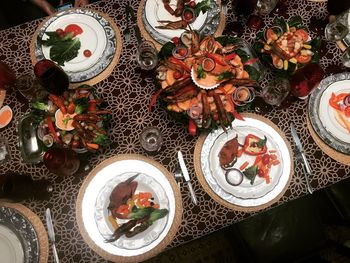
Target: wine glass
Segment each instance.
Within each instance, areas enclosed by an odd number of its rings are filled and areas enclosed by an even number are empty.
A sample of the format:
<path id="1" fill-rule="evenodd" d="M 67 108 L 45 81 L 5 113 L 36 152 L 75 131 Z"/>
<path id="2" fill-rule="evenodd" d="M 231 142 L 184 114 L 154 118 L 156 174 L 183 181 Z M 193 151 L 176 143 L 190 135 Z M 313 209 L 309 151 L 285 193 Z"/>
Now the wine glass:
<path id="1" fill-rule="evenodd" d="M 23 74 L 16 79 L 15 86 L 16 88 L 22 95 L 25 98 L 29 101 L 34 100 L 38 100 L 43 99 L 47 95 L 47 91 L 43 89 L 42 85 L 40 84 L 38 79 L 32 74 Z"/>
<path id="2" fill-rule="evenodd" d="M 39 61 L 35 64 L 34 69 L 35 76 L 37 77 L 40 84 L 50 93 L 58 95 L 62 95 L 64 91 L 68 90 L 69 84 L 69 79 L 68 75 L 64 72 L 62 68 L 61 68 L 52 61 L 46 59 Z"/>
<path id="3" fill-rule="evenodd" d="M 144 41 L 138 46 L 137 53 L 137 61 L 140 67 L 145 70 L 150 70 L 156 67 L 158 60 L 157 51 L 153 43 L 149 41 Z"/>
<path id="4" fill-rule="evenodd" d="M 2 61 L 0 61 L 0 89 L 4 89 L 5 90 L 15 82 L 16 78 L 14 71 L 5 63 Z"/>
<path id="5" fill-rule="evenodd" d="M 159 129 L 157 127 L 151 126 L 153 127 L 148 127 L 144 129 L 141 133 L 139 138 L 140 140 L 141 145 L 145 151 L 149 153 L 153 153 L 158 152 L 161 148 L 163 142 L 163 138 L 161 133 Z"/>
<path id="6" fill-rule="evenodd" d="M 333 41 L 333 42 L 341 40 L 349 33 L 348 18 L 350 10 L 344 12 L 336 17 L 334 21 L 332 21 L 328 24 L 327 25 L 325 29 L 325 36 L 328 41 Z"/>
<path id="7" fill-rule="evenodd" d="M 260 15 L 262 16 L 267 15 L 275 8 L 279 0 L 258 0 L 256 4 L 256 12 Z"/>
<path id="8" fill-rule="evenodd" d="M 61 176 L 65 176 L 72 175 L 77 172 L 80 166 L 80 160 L 76 152 L 69 148 L 51 147 L 45 153 L 43 158 L 44 164 L 48 169 L 51 172 Z"/>
<path id="9" fill-rule="evenodd" d="M 288 95 L 290 91 L 290 85 L 288 80 L 276 78 L 267 84 L 267 86 L 263 87 L 261 92 L 260 95 L 267 104 L 274 106 L 280 106 L 281 104 Z"/>
<path id="10" fill-rule="evenodd" d="M 320 82 L 323 78 L 324 76 L 324 72 L 322 68 L 317 64 L 313 63 L 311 63 L 302 68 L 298 69 L 290 78 L 291 92 L 294 96 L 299 98 L 302 99 L 306 99 L 311 92 Z"/>
<path id="11" fill-rule="evenodd" d="M 2 165 L 7 162 L 11 159 L 11 157 L 10 153 L 7 139 L 4 138 L 0 138 L 0 165 Z"/>

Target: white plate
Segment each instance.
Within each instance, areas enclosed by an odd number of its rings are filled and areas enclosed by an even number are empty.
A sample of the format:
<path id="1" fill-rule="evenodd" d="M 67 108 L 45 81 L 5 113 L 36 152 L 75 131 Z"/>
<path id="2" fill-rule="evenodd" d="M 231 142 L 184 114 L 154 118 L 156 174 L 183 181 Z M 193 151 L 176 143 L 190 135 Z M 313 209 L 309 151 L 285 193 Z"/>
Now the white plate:
<path id="1" fill-rule="evenodd" d="M 336 74 L 329 76 L 322 80 L 317 88 L 313 90 L 310 96 L 308 106 L 308 112 L 311 125 L 319 137 L 330 147 L 344 154 L 350 154 L 350 135 L 341 125 L 336 122 L 335 115 L 336 113 L 330 105 L 329 107 L 329 99 L 333 91 L 337 94 L 343 92 L 350 92 L 350 73 L 346 72 L 342 73 Z"/>
<path id="2" fill-rule="evenodd" d="M 252 186 L 250 186 L 245 182 L 239 190 L 227 188 L 230 191 L 224 190 L 222 181 L 218 182 L 218 179 L 221 178 L 219 172 L 213 172 L 211 167 L 216 165 L 211 163 L 214 157 L 220 146 L 213 147 L 217 142 L 223 145 L 223 141 L 235 136 L 234 132 L 230 132 L 227 138 L 223 139 L 224 137 L 222 128 L 213 131 L 207 136 L 203 144 L 201 152 L 201 168 L 205 179 L 210 187 L 219 197 L 228 202 L 235 205 L 245 207 L 251 207 L 263 205 L 273 200 L 283 191 L 289 180 L 291 169 L 291 158 L 288 147 L 283 139 L 275 129 L 262 121 L 252 118 L 245 117 L 245 121 L 235 120 L 231 125 L 241 133 L 247 134 L 252 131 L 257 132 L 258 134 L 267 136 L 269 141 L 268 146 L 274 148 L 278 153 L 281 167 L 276 166 L 271 172 L 271 179 L 275 182 L 271 182 L 271 186 L 267 185 L 262 178 L 256 178 L 257 182 Z M 233 195 L 239 193 L 245 198 L 241 198 Z M 243 160 L 241 160 L 234 167 L 239 167 Z M 245 185 L 248 187 L 243 187 Z"/>
<path id="3" fill-rule="evenodd" d="M 109 65 L 113 58 L 116 50 L 116 36 L 112 27 L 105 17 L 98 13 L 88 9 L 71 9 L 57 13 L 49 18 L 40 29 L 38 34 L 37 39 L 47 39 L 46 31 L 54 31 L 60 28 L 64 30 L 67 25 L 71 24 L 75 24 L 79 26 L 83 29 L 83 33 L 75 36 L 80 39 L 81 47 L 79 50 L 78 56 L 72 60 L 65 63 L 63 67 L 62 67 L 69 77 L 70 82 L 81 82 L 93 78 L 99 74 Z M 35 46 L 35 56 L 37 61 L 44 59 L 50 59 L 49 51 L 51 47 L 47 47 L 40 44 L 40 41 L 36 41 Z M 89 49 L 93 55 L 87 58 L 83 54 L 84 50 Z"/>
<path id="4" fill-rule="evenodd" d="M 251 120 L 247 126 L 244 121 L 239 124 L 235 124 L 234 128 L 230 130 L 226 133 L 224 132 L 216 138 L 209 154 L 209 165 L 213 176 L 221 188 L 235 196 L 244 199 L 249 199 L 262 197 L 275 188 L 278 183 L 283 172 L 283 160 L 282 153 L 279 146 L 274 139 L 274 137 L 270 136 L 270 132 L 267 132 L 269 127 L 264 127 L 267 125 L 251 126 L 256 124 Z M 243 146 L 245 138 L 248 134 L 253 134 L 262 139 L 266 136 L 267 140 L 266 145 L 269 150 L 276 150 L 276 155 L 280 161 L 280 165 L 272 166 L 269 173 L 271 181 L 268 185 L 265 179 L 258 176 L 256 176 L 253 186 L 250 184 L 250 180 L 244 176 L 242 183 L 237 186 L 233 186 L 227 183 L 225 176 L 225 171 L 221 168 L 219 160 L 219 153 L 226 142 L 234 138 L 238 135 L 238 141 Z M 250 167 L 254 162 L 256 156 L 251 156 L 243 153 L 242 156 L 237 159 L 237 163 L 233 166 L 238 169 L 246 161 L 248 161 Z"/>
<path id="5" fill-rule="evenodd" d="M 115 229 L 108 220 L 109 212 L 107 208 L 110 202 L 109 198 L 114 188 L 120 183 L 125 181 L 138 173 L 131 173 L 127 172 L 116 176 L 107 182 L 97 197 L 95 215 L 95 220 L 100 232 L 106 239 L 110 238 Z M 129 238 L 122 236 L 116 242 L 111 243 L 120 248 L 131 249 L 138 249 L 151 243 L 159 237 L 167 223 L 167 216 L 158 220 L 147 229 L 141 233 Z M 159 204 L 161 209 L 169 209 L 169 202 L 166 193 L 158 181 L 156 181 L 153 177 L 143 173 L 139 173 L 137 177 L 133 180 L 138 183 L 135 193 L 144 192 L 149 192 L 152 194 L 155 203 Z M 126 222 L 129 220 L 118 220 L 119 225 Z"/>
<path id="6" fill-rule="evenodd" d="M 19 239 L 13 231 L 7 227 L 3 225 L 0 225 L 0 250 L 1 260 L 2 262 L 13 263 L 17 263 L 24 262 L 24 256 L 23 247 L 20 240 Z"/>
<path id="7" fill-rule="evenodd" d="M 336 95 L 343 93 L 350 93 L 350 80 L 342 80 L 344 81 L 339 81 L 332 84 L 324 91 L 320 99 L 319 112 L 319 116 L 322 123 L 325 129 L 331 133 L 334 137 L 346 143 L 350 143 L 350 133 L 336 121 L 338 117 L 335 109 L 329 105 L 329 100 L 333 92 Z M 350 122 L 350 118 L 349 119 Z"/>
<path id="8" fill-rule="evenodd" d="M 162 0 L 145 0 L 144 8 L 142 14 L 142 19 L 146 30 L 155 40 L 161 44 L 164 44 L 169 41 L 174 37 L 179 37 L 185 30 L 181 29 L 169 30 L 156 28 L 156 26 L 164 25 L 158 22 L 159 20 L 177 21 L 181 19 L 181 17 L 172 16 L 169 12 L 165 10 Z M 208 35 L 214 34 L 219 24 L 220 16 L 220 9 L 214 0 L 211 0 L 211 8 L 204 14 L 201 12 L 194 22 L 190 24 L 191 28 L 194 30 L 198 30 L 201 34 Z M 170 0 L 170 5 L 175 11 L 176 7 L 176 0 Z M 195 0 L 196 3 L 201 2 L 201 0 Z"/>
<path id="9" fill-rule="evenodd" d="M 162 171 L 152 164 L 142 160 L 128 159 L 124 160 L 117 160 L 109 164 L 95 167 L 98 171 L 86 188 L 82 201 L 82 215 L 84 227 L 89 236 L 99 248 L 112 255 L 127 257 L 140 255 L 149 251 L 161 243 L 167 235 L 170 229 L 175 216 L 175 195 L 170 183 Z M 110 243 L 105 243 L 105 236 L 101 234 L 99 226 L 96 222 L 96 209 L 104 209 L 107 204 L 103 204 L 97 199 L 104 198 L 104 203 L 108 202 L 106 195 L 110 190 L 109 186 L 111 182 L 118 182 L 127 178 L 136 173 L 139 173 L 146 177 L 148 181 L 152 184 L 151 188 L 158 188 L 156 196 L 161 203 L 159 208 L 167 207 L 169 212 L 166 217 L 155 222 L 162 230 L 154 236 L 148 235 L 154 230 L 153 226 L 148 232 L 146 231 L 135 236 L 132 242 L 126 244 L 122 239 L 120 243 L 116 242 Z M 111 228 L 107 224 L 103 226 L 105 230 L 112 234 Z M 101 212 L 97 214 L 100 220 L 104 220 L 105 216 Z M 143 181 L 140 190 L 147 188 Z M 131 249 L 133 241 L 136 246 Z M 161 226 L 165 221 L 165 227 Z M 158 189 L 159 185 L 163 191 Z M 148 237 L 152 238 L 150 242 L 149 241 Z M 166 192 L 166 198 L 163 196 Z M 105 193 L 100 192 L 105 190 Z"/>

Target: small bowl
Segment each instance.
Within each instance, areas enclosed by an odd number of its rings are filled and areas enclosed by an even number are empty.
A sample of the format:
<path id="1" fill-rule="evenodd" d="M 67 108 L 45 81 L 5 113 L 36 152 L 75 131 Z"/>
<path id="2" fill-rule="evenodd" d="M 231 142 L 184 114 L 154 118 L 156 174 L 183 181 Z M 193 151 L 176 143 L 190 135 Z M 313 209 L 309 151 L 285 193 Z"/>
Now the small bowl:
<path id="1" fill-rule="evenodd" d="M 194 68 L 192 66 L 191 73 L 191 77 L 195 85 L 202 89 L 207 90 L 211 90 L 216 88 L 221 84 L 219 83 L 218 83 L 214 85 L 210 86 L 206 86 L 198 83 L 195 76 Z"/>

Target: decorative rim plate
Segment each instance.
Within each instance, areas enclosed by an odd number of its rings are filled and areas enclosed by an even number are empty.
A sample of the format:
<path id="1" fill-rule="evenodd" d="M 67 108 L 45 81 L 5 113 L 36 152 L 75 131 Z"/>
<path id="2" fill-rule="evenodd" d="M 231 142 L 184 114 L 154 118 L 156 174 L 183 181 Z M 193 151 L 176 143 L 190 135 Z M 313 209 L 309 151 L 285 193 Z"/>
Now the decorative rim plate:
<path id="1" fill-rule="evenodd" d="M 243 188 L 238 191 L 230 189 L 226 190 L 222 187 L 223 183 L 218 183 L 219 174 L 215 174 L 211 169 L 215 169 L 215 164 L 211 164 L 211 160 L 218 150 L 219 147 L 213 147 L 213 145 L 222 143 L 223 134 L 223 130 L 219 129 L 212 132 L 205 138 L 201 151 L 200 164 L 204 178 L 214 193 L 224 200 L 231 204 L 243 207 L 254 207 L 263 205 L 275 199 L 285 188 L 289 181 L 292 166 L 290 152 L 288 147 L 281 135 L 272 127 L 263 121 L 249 117 L 245 117 L 245 121 L 235 120 L 232 124 L 233 128 L 239 130 L 245 134 L 250 132 L 243 129 L 249 127 L 250 130 L 255 130 L 262 134 L 266 135 L 269 139 L 273 138 L 273 142 L 272 144 L 281 155 L 279 156 L 281 164 L 281 171 L 275 170 L 274 173 L 280 173 L 280 176 L 273 180 L 272 185 L 268 187 L 264 190 L 261 184 L 257 184 L 258 195 L 253 193 L 255 187 L 254 186 L 247 191 Z M 233 194 L 237 194 L 245 198 L 239 198 Z M 229 132 L 229 136 L 235 135 L 234 132 Z M 235 166 L 239 167 L 239 163 Z M 245 177 L 244 180 L 248 180 Z M 261 178 L 255 178 L 261 180 Z"/>
<path id="2" fill-rule="evenodd" d="M 64 63 L 66 64 L 62 67 L 68 75 L 70 79 L 70 82 L 80 82 L 85 81 L 94 77 L 101 73 L 111 62 L 116 51 L 116 35 L 111 25 L 101 14 L 88 9 L 71 9 L 56 14 L 47 20 L 39 31 L 37 38 L 42 39 L 48 37 L 43 34 L 47 31 L 54 31 L 59 28 L 63 29 L 70 24 L 77 24 L 83 29 L 83 33 L 77 36 L 81 41 L 81 47 L 78 56 L 72 60 Z M 35 42 L 35 56 L 37 60 L 45 59 L 50 59 L 49 52 L 50 48 L 40 45 L 38 41 Z M 89 49 L 92 53 L 92 57 L 86 58 L 83 54 L 83 50 Z"/>
<path id="3" fill-rule="evenodd" d="M 155 27 L 161 24 L 157 21 L 160 20 L 176 21 L 180 18 L 172 17 L 164 8 L 162 0 L 145 0 L 144 7 L 142 13 L 142 19 L 144 26 L 146 30 L 151 36 L 154 39 L 160 44 L 164 44 L 169 41 L 175 36 L 179 37 L 185 30 L 182 29 L 170 30 L 159 29 Z M 198 30 L 201 34 L 206 35 L 210 35 L 214 34 L 217 29 L 219 25 L 220 17 L 220 9 L 218 5 L 215 0 L 211 0 L 211 5 L 209 10 L 205 14 L 201 13 L 191 25 L 192 30 Z M 176 5 L 175 1 L 171 0 L 169 5 Z M 196 3 L 200 2 L 200 0 L 195 0 Z"/>
<path id="4" fill-rule="evenodd" d="M 156 204 L 159 204 L 161 209 L 165 208 L 169 210 L 169 201 L 166 193 L 160 183 L 153 177 L 143 173 L 127 172 L 126 173 L 120 174 L 116 176 L 106 183 L 98 195 L 96 201 L 95 220 L 98 228 L 101 234 L 106 239 L 110 238 L 114 231 L 115 230 L 108 220 L 109 213 L 107 208 L 109 203 L 109 198 L 115 186 L 133 176 L 137 174 L 139 175 L 133 180 L 138 182 L 138 186 L 135 193 L 144 192 L 151 192 Z M 167 216 L 158 220 L 150 227 L 142 233 L 130 238 L 126 238 L 125 236 L 120 237 L 117 241 L 113 242 L 112 244 L 119 248 L 130 249 L 137 249 L 148 245 L 158 238 L 158 237 L 162 232 L 167 223 Z"/>
<path id="5" fill-rule="evenodd" d="M 338 93 L 342 91 L 349 92 L 350 78 L 350 73 L 345 72 L 330 76 L 322 80 L 317 88 L 311 93 L 308 106 L 308 110 L 311 124 L 318 135 L 328 146 L 344 154 L 350 154 L 350 135 L 335 121 L 334 112 L 329 105 L 328 101 L 332 93 L 333 92 Z"/>
<path id="6" fill-rule="evenodd" d="M 263 197 L 274 189 L 277 185 L 283 173 L 289 173 L 284 166 L 284 160 L 281 148 L 275 140 L 274 133 L 270 133 L 269 127 L 265 127 L 261 125 L 255 126 L 255 121 L 250 121 L 253 119 L 249 119 L 245 121 L 237 121 L 234 127 L 225 133 L 222 129 L 218 130 L 219 135 L 215 133 L 208 135 L 208 144 L 212 143 L 208 158 L 209 158 L 209 166 L 212 174 L 217 183 L 222 189 L 236 197 L 243 199 L 254 199 Z M 261 138 L 267 137 L 266 147 L 270 150 L 275 150 L 279 160 L 280 160 L 280 164 L 276 166 L 271 166 L 270 175 L 271 180 L 269 184 L 266 184 L 266 180 L 257 176 L 256 177 L 253 185 L 250 184 L 250 180 L 244 177 L 242 183 L 237 186 L 233 186 L 227 183 L 225 179 L 225 170 L 222 169 L 220 165 L 218 156 L 220 151 L 226 142 L 234 138 L 238 135 L 238 141 L 243 146 L 245 138 L 249 134 L 253 134 Z M 254 162 L 256 156 L 250 156 L 243 153 L 241 157 L 237 159 L 237 163 L 233 166 L 238 169 L 243 163 L 247 161 L 251 164 Z"/>
<path id="7" fill-rule="evenodd" d="M 105 258 L 113 261 L 120 260 L 124 262 L 131 262 L 144 260 L 161 252 L 172 240 L 181 222 L 182 206 L 180 193 L 172 176 L 168 171 L 156 162 L 140 155 L 121 155 L 110 158 L 93 169 L 88 176 L 79 192 L 77 204 L 77 218 L 79 227 L 82 234 L 87 243 L 99 254 Z M 103 198 L 107 201 L 106 194 L 110 191 L 109 184 L 117 182 L 125 178 L 127 178 L 136 173 L 142 174 L 152 184 L 151 188 L 155 191 L 161 191 L 155 195 L 160 200 L 160 208 L 166 207 L 169 211 L 168 215 L 164 218 L 159 220 L 159 225 L 162 230 L 154 236 L 151 235 L 151 242 L 144 240 L 142 244 L 135 242 L 135 249 L 128 249 L 132 246 L 132 242 L 119 244 L 106 243 L 105 238 L 100 232 L 99 226 L 96 222 L 96 215 L 106 217 L 100 212 L 95 211 L 107 204 L 99 204 L 99 197 Z M 134 237 L 137 238 L 142 237 L 142 232 Z M 150 187 L 142 183 L 139 187 Z M 148 233 L 146 230 L 143 235 Z M 165 222 L 165 226 L 161 225 Z M 151 233 L 153 228 L 150 228 Z"/>
<path id="8" fill-rule="evenodd" d="M 1 206 L 0 209 L 0 248 L 1 258 L 7 262 L 24 262 L 26 263 L 39 262 L 39 244 L 37 234 L 32 224 L 28 220 L 28 219 L 15 209 Z"/>

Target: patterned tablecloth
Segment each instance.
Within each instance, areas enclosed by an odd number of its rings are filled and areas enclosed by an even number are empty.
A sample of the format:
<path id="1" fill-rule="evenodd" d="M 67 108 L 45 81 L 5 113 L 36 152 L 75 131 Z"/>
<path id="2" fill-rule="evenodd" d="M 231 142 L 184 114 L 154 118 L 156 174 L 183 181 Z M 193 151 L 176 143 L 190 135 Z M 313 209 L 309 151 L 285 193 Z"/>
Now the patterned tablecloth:
<path id="1" fill-rule="evenodd" d="M 247 213 L 232 211 L 218 204 L 205 193 L 194 175 L 193 154 L 196 139 L 189 136 L 184 126 L 172 120 L 166 112 L 156 107 L 150 114 L 147 109 L 152 94 L 155 90 L 154 77 L 140 70 L 135 60 L 136 38 L 132 30 L 131 41 L 124 43 L 119 64 L 108 78 L 96 85 L 97 90 L 108 103 L 108 108 L 114 112 L 111 124 L 110 135 L 114 143 L 100 154 L 93 156 L 89 163 L 93 166 L 110 157 L 118 154 L 133 153 L 147 155 L 142 149 L 138 139 L 140 131 L 145 127 L 153 125 L 160 128 L 164 137 L 164 143 L 161 153 L 151 157 L 166 167 L 170 172 L 174 172 L 178 164 L 176 154 L 178 150 L 182 151 L 193 179 L 193 185 L 199 202 L 199 206 L 194 206 L 184 185 L 182 187 L 184 210 L 182 224 L 171 246 L 176 246 L 234 223 L 251 215 Z M 12 157 L 12 161 L 1 167 L 1 175 L 13 171 L 29 174 L 35 179 L 49 179 L 53 184 L 54 189 L 50 199 L 42 201 L 29 200 L 23 203 L 44 219 L 45 207 L 51 207 L 56 220 L 57 244 L 59 255 L 66 262 L 103 262 L 104 260 L 91 250 L 82 239 L 75 220 L 75 206 L 77 195 L 85 174 L 62 179 L 50 173 L 42 164 L 34 165 L 23 163 L 17 145 L 16 123 L 24 113 L 28 112 L 28 103 L 16 90 L 11 90 L 4 102 L 13 108 L 14 118 L 10 125 L 0 131 L 0 136 L 8 138 Z M 313 141 L 308 131 L 306 123 L 307 101 L 300 100 L 283 110 L 274 109 L 264 114 L 284 131 L 289 141 L 292 142 L 289 127 L 290 120 L 294 122 L 314 172 L 311 183 L 315 189 L 320 189 L 344 179 L 350 175 L 350 166 L 341 165 L 324 154 Z M 31 38 L 40 21 L 34 21 L 1 31 L 0 48 L 0 58 L 13 68 L 18 76 L 32 71 L 29 49 Z M 313 27 L 316 18 L 324 19 L 327 15 L 326 4 L 302 0 L 288 1 L 286 10 L 280 9 L 264 19 L 266 26 L 270 25 L 276 15 L 282 15 L 287 18 L 294 15 L 301 15 L 305 24 L 312 32 L 312 38 L 318 33 L 323 34 L 322 29 Z M 100 2 L 90 7 L 106 13 L 114 19 L 122 32 L 127 25 L 123 7 L 130 0 L 109 0 Z M 328 74 L 344 71 L 340 64 L 341 53 L 334 43 L 324 43 L 321 48 L 321 65 Z M 306 185 L 300 167 L 297 163 L 294 177 L 286 193 L 276 205 L 287 202 L 306 194 Z M 238 33 L 251 44 L 254 40 L 257 32 L 244 26 L 246 21 L 233 13 L 229 2 L 225 34 L 231 34 L 240 20 L 242 31 Z M 136 13 L 139 1 L 131 0 Z M 264 83 L 271 79 L 271 75 L 267 73 Z"/>

